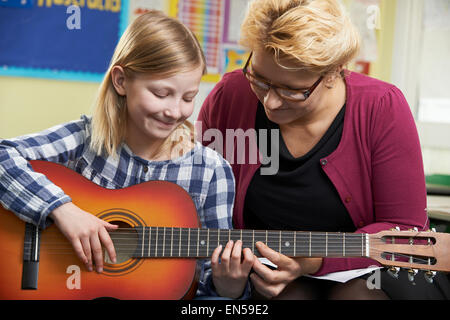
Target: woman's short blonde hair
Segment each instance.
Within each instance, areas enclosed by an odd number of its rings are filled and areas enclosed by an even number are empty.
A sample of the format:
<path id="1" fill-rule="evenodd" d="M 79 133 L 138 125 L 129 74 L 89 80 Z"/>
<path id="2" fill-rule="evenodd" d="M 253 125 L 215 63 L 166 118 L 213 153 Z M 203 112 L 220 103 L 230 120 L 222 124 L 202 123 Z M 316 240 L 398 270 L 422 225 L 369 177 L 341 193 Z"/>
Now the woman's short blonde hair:
<path id="1" fill-rule="evenodd" d="M 302 69 L 316 73 L 325 74 L 333 72 L 341 66 L 345 65 L 357 56 L 360 45 L 359 34 L 341 5 L 337 0 L 254 0 L 249 3 L 248 10 L 241 28 L 241 35 L 240 44 L 252 50 L 266 50 L 274 55 L 276 63 L 282 67 L 286 64 L 294 65 L 294 69 Z M 283 65 L 279 61 L 283 59 Z"/>
<path id="2" fill-rule="evenodd" d="M 105 152 L 109 155 L 115 156 L 117 148 L 124 140 L 126 131 L 127 119 L 126 97 L 118 95 L 114 87 L 112 81 L 111 71 L 114 66 L 122 66 L 126 77 L 131 78 L 139 74 L 149 74 L 162 78 L 169 77 L 181 72 L 190 71 L 202 66 L 204 75 L 206 71 L 206 61 L 200 45 L 194 34 L 177 19 L 169 17 L 157 10 L 151 10 L 135 19 L 128 27 L 117 44 L 108 69 L 100 86 L 94 106 L 92 122 L 92 137 L 90 146 L 99 155 Z M 193 137 L 193 126 L 186 121 L 185 126 Z"/>

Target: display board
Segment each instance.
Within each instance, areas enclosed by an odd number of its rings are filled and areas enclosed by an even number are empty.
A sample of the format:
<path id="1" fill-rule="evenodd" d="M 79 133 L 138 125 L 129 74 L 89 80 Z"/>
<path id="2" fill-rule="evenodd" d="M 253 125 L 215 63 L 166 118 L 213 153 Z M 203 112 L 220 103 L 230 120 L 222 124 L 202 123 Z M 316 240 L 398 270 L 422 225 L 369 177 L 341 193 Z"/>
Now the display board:
<path id="1" fill-rule="evenodd" d="M 109 63 L 118 40 L 128 24 L 129 18 L 128 10 L 129 4 L 127 0 L 0 0 L 0 75 L 4 75 L 61 79 L 85 81 L 101 81 Z"/>

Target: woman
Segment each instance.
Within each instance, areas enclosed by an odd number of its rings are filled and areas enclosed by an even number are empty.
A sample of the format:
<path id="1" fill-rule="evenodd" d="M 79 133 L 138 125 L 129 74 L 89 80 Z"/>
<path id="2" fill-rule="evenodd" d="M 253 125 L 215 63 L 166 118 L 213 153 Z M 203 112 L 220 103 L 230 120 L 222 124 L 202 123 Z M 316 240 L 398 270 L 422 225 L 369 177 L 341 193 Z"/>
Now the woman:
<path id="1" fill-rule="evenodd" d="M 372 233 L 396 227 L 403 229 L 417 228 L 422 231 L 428 228 L 425 181 L 418 135 L 410 109 L 400 90 L 387 83 L 343 69 L 357 54 L 360 43 L 357 32 L 337 1 L 271 0 L 255 0 L 250 3 L 241 31 L 241 43 L 251 51 L 244 68 L 225 75 L 206 99 L 198 117 L 203 133 L 212 128 L 220 129 L 226 146 L 235 146 L 234 152 L 223 155 L 231 162 L 236 180 L 236 197 L 233 220 L 236 228 Z M 417 286 L 410 285 L 403 274 L 392 286 L 384 270 L 381 279 L 382 290 L 368 290 L 365 278 L 356 278 L 344 284 L 302 277 L 306 275 L 322 275 L 332 272 L 363 268 L 376 264 L 373 260 L 352 258 L 289 258 L 274 251 L 263 244 L 258 242 L 257 250 L 279 267 L 273 271 L 256 259 L 250 276 L 254 289 L 254 297 L 287 299 L 291 298 L 368 299 L 442 297 L 441 276 L 436 277 L 434 285 L 423 284 L 423 277 L 416 277 Z M 235 156 L 244 157 L 230 134 L 230 129 L 248 133 L 245 151 L 258 150 L 268 158 L 258 158 L 256 163 L 235 161 Z M 261 147 L 272 134 L 260 135 L 265 130 L 279 133 L 279 139 L 269 139 L 268 151 Z M 204 145 L 212 144 L 204 138 Z M 393 287 L 401 287 L 396 294 Z"/>
<path id="2" fill-rule="evenodd" d="M 99 90 L 93 117 L 84 116 L 79 120 L 56 126 L 39 133 L 7 140 L 0 140 L 0 203 L 20 218 L 44 229 L 53 222 L 69 240 L 79 258 L 86 266 L 86 270 L 103 272 L 102 245 L 106 249 L 111 260 L 115 262 L 116 252 L 108 232 L 118 227 L 106 222 L 83 210 L 72 203 L 70 196 L 41 174 L 33 171 L 27 161 L 34 160 L 43 160 L 59 163 L 79 173 L 104 188 L 115 189 L 123 188 L 151 180 L 164 180 L 178 184 L 188 192 L 194 201 L 202 227 L 231 229 L 231 219 L 234 197 L 234 178 L 230 166 L 219 154 L 193 141 L 193 126 L 186 120 L 191 116 L 202 75 L 206 72 L 206 62 L 198 41 L 190 30 L 178 21 L 157 11 L 150 11 L 134 20 L 121 37 Z M 245 297 L 248 280 L 246 276 L 253 262 L 253 255 L 247 250 L 243 252 L 246 258 L 231 270 L 226 262 L 212 271 L 208 262 L 202 262 L 198 296 L 223 296 L 232 298 Z M 229 261 L 232 254 L 230 242 L 222 252 L 222 261 Z M 215 252 L 216 257 L 221 251 L 218 247 Z M 242 269 L 243 276 L 235 275 Z"/>

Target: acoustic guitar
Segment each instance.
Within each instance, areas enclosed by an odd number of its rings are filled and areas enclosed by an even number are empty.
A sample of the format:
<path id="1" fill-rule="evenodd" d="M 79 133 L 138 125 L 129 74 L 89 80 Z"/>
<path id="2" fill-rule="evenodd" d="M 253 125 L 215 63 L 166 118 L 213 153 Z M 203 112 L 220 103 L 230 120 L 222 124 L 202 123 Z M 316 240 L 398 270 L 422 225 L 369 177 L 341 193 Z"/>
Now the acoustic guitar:
<path id="1" fill-rule="evenodd" d="M 363 257 L 375 260 L 385 266 L 408 268 L 413 275 L 422 269 L 429 280 L 438 271 L 450 272 L 450 234 L 427 232 L 391 230 L 373 234 L 256 230 L 207 229 L 200 227 L 195 207 L 188 193 L 177 184 L 161 181 L 153 181 L 117 190 L 104 189 L 73 171 L 61 165 L 43 161 L 30 161 L 34 170 L 44 174 L 69 195 L 77 206 L 110 223 L 119 224 L 120 228 L 110 233 L 117 255 L 117 262 L 113 265 L 105 253 L 105 264 L 103 273 L 88 272 L 75 254 L 70 243 L 54 225 L 42 230 L 29 223 L 24 223 L 9 211 L 0 208 L 0 299 L 93 299 L 105 297 L 120 299 L 188 299 L 193 297 L 196 289 L 197 259 L 208 258 L 219 244 L 225 245 L 228 241 L 242 239 L 244 247 L 251 248 L 256 255 L 255 242 L 261 241 L 282 254 L 293 257 Z"/>

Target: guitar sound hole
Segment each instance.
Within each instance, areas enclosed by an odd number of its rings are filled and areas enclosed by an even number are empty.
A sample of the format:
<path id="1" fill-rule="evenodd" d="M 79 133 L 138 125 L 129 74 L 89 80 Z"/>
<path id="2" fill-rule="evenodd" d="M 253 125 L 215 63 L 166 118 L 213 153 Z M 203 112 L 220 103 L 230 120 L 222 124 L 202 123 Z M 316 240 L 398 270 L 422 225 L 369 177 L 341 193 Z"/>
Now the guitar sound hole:
<path id="1" fill-rule="evenodd" d="M 119 225 L 118 229 L 109 233 L 111 238 L 113 242 L 116 253 L 116 264 L 120 264 L 125 262 L 131 259 L 137 248 L 138 242 L 138 235 L 134 229 L 131 226 L 124 222 L 120 221 L 111 221 L 110 223 L 115 225 Z M 106 263 L 113 264 L 106 253 L 105 256 Z"/>

